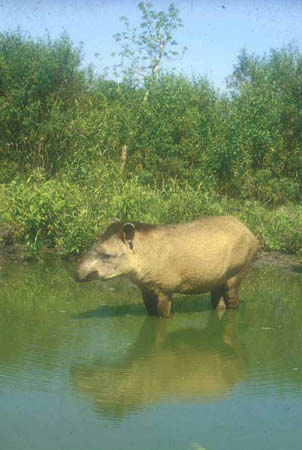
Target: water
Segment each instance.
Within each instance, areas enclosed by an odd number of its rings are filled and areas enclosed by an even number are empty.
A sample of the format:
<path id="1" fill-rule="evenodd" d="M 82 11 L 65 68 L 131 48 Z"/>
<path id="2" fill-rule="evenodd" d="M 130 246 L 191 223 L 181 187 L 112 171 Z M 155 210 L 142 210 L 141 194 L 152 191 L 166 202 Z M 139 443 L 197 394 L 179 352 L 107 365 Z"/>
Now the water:
<path id="1" fill-rule="evenodd" d="M 0 272 L 0 449 L 4 450 L 181 449 L 231 450 L 302 449 L 302 274 L 298 268 L 255 267 L 243 283 L 241 310 L 222 314 L 211 310 L 209 295 L 175 298 L 173 315 L 169 320 L 146 317 L 139 292 L 135 286 L 122 279 L 106 283 L 98 282 L 78 284 L 74 281 L 74 266 L 51 258 L 48 262 L 4 266 Z"/>

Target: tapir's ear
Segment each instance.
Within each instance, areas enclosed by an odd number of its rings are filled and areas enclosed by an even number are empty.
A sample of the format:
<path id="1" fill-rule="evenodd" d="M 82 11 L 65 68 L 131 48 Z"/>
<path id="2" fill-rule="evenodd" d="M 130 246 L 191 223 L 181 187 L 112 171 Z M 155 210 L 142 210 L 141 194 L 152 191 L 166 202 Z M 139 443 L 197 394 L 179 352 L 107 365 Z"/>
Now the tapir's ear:
<path id="1" fill-rule="evenodd" d="M 110 225 L 114 223 L 117 223 L 121 221 L 117 218 L 112 218 L 110 222 Z"/>
<path id="2" fill-rule="evenodd" d="M 135 233 L 135 227 L 133 223 L 127 223 L 123 225 L 123 235 L 130 248 L 133 249 L 133 240 Z"/>

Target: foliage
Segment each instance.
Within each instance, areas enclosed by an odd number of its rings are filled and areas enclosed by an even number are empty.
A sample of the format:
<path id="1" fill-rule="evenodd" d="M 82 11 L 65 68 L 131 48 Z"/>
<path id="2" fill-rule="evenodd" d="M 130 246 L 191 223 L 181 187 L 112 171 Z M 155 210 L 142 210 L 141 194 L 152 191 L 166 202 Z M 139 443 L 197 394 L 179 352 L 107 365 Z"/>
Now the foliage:
<path id="1" fill-rule="evenodd" d="M 13 33 L 0 33 L 0 124 L 1 132 L 0 136 L 1 158 L 5 173 L 7 169 L 12 172 L 13 168 L 31 166 L 46 167 L 50 170 L 55 171 L 59 160 L 63 153 L 70 150 L 69 141 L 70 124 L 76 114 L 77 108 L 77 99 L 85 88 L 86 83 L 84 74 L 79 68 L 81 60 L 80 49 L 74 49 L 67 35 L 63 35 L 60 39 L 52 41 L 49 37 L 35 41 L 18 30 Z M 13 164 L 11 169 L 7 163 Z"/>
<path id="2" fill-rule="evenodd" d="M 144 0 L 138 4 L 142 17 L 139 29 L 131 27 L 127 18 L 121 17 L 125 28 L 123 32 L 115 34 L 114 37 L 121 49 L 118 55 L 120 59 L 120 63 L 115 66 L 115 76 L 120 71 L 123 79 L 131 86 L 136 87 L 142 86 L 144 89 L 143 101 L 131 109 L 131 116 L 132 120 L 126 120 L 126 123 L 130 124 L 123 143 L 120 160 L 121 167 L 123 170 L 128 159 L 129 144 L 132 148 L 139 135 L 139 129 L 138 124 L 141 120 L 147 104 L 150 92 L 155 87 L 160 69 L 163 61 L 179 57 L 180 53 L 176 49 L 177 43 L 173 37 L 173 32 L 178 28 L 183 26 L 179 15 L 179 11 L 172 2 L 169 7 L 167 12 L 161 11 L 156 11 L 152 3 Z M 187 50 L 184 48 L 183 53 Z"/>
<path id="3" fill-rule="evenodd" d="M 301 199 L 302 159 L 302 136 L 301 132 L 302 118 L 301 102 L 302 98 L 302 55 L 296 47 L 289 46 L 280 50 L 272 50 L 270 54 L 260 58 L 243 51 L 239 57 L 238 64 L 229 80 L 232 97 L 232 122 L 238 130 L 236 142 L 240 144 L 239 150 L 234 166 L 235 189 L 242 185 L 244 197 L 257 198 L 272 203 L 289 200 L 297 200 Z"/>
<path id="4" fill-rule="evenodd" d="M 91 245 L 112 217 L 155 223 L 176 223 L 181 221 L 192 220 L 203 216 L 233 214 L 243 221 L 259 238 L 262 249 L 295 253 L 301 252 L 302 244 L 302 206 L 291 205 L 270 209 L 254 201 L 245 202 L 232 200 L 207 191 L 202 188 L 192 188 L 189 184 L 181 187 L 176 183 L 164 191 L 146 186 L 142 186 L 138 179 L 124 180 L 117 167 L 103 165 L 90 176 L 88 183 L 81 186 L 65 178 L 54 178 L 48 181 L 40 175 L 36 175 L 27 180 L 14 180 L 6 185 L 1 193 L 3 201 L 0 206 L 0 214 L 17 227 L 19 241 L 27 243 L 29 249 L 35 253 L 39 252 L 43 246 L 54 248 L 61 254 L 77 254 Z"/>
<path id="5" fill-rule="evenodd" d="M 111 217 L 124 217 L 153 222 L 177 222 L 208 214 L 236 214 L 259 235 L 263 249 L 299 252 L 301 245 L 302 117 L 302 55 L 296 47 L 289 46 L 260 57 L 242 52 L 229 82 L 229 93 L 220 94 L 207 79 L 200 77 L 191 78 L 172 72 L 159 72 L 145 102 L 146 86 L 139 86 L 127 75 L 119 83 L 94 73 L 93 68 L 81 69 L 81 48 L 76 48 L 65 34 L 55 41 L 48 37 L 36 40 L 19 31 L 0 34 L 0 220 L 17 225 L 19 239 L 37 253 L 42 245 L 59 248 L 63 253 L 79 253 L 95 239 L 98 232 Z M 127 168 L 121 173 L 119 162 L 122 145 L 129 142 Z M 163 18 L 162 26 L 178 23 L 178 13 L 173 9 L 174 19 Z M 147 25 L 142 28 L 141 33 L 149 33 Z M 153 24 L 162 19 L 155 15 Z"/>
<path id="6" fill-rule="evenodd" d="M 149 88 L 155 81 L 157 77 L 158 71 L 162 62 L 180 57 L 186 48 L 180 53 L 176 48 L 178 44 L 173 37 L 173 32 L 178 28 L 182 27 L 182 21 L 179 16 L 179 11 L 172 2 L 169 7 L 167 12 L 163 11 L 156 11 L 152 2 L 143 0 L 138 4 L 142 17 L 139 29 L 131 27 L 129 21 L 126 17 L 121 17 L 124 27 L 124 31 L 120 33 L 116 33 L 114 37 L 120 48 L 118 55 L 120 59 L 120 63 L 115 67 L 116 71 L 121 70 L 123 76 L 137 85 L 142 82 L 145 88 Z"/>

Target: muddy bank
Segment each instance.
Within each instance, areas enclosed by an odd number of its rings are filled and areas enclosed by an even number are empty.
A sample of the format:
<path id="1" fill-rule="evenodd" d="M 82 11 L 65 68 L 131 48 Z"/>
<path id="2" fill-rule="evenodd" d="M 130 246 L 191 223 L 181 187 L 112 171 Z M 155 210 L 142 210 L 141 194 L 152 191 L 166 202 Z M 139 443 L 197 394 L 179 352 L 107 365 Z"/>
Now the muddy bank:
<path id="1" fill-rule="evenodd" d="M 16 231 L 12 225 L 3 222 L 0 226 L 0 266 L 5 263 L 14 262 L 19 262 L 24 260 L 26 256 L 25 253 L 25 246 L 16 242 Z"/>
<path id="2" fill-rule="evenodd" d="M 286 269 L 290 269 L 300 273 L 302 273 L 302 258 L 296 255 L 292 255 L 284 254 L 280 252 L 260 252 L 255 260 L 254 265 L 258 266 L 265 265 L 271 265 Z"/>
<path id="3" fill-rule="evenodd" d="M 25 260 L 27 257 L 25 250 L 25 246 L 21 244 L 10 245 L 8 246 L 4 246 L 0 244 L 0 266 L 1 266 L 5 263 L 17 262 L 21 262 Z"/>

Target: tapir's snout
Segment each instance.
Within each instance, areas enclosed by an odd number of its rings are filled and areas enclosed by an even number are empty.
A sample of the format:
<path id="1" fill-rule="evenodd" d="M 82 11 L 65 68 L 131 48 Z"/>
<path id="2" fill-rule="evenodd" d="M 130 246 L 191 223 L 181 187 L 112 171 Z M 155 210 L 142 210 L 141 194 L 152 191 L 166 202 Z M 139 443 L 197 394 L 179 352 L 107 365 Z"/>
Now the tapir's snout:
<path id="1" fill-rule="evenodd" d="M 97 271 L 92 271 L 94 272 L 91 272 L 84 277 L 81 277 L 77 271 L 75 277 L 77 282 L 82 282 L 91 281 L 97 278 Z"/>
<path id="2" fill-rule="evenodd" d="M 76 269 L 75 278 L 77 282 L 82 282 L 91 281 L 96 278 L 97 278 L 98 274 L 99 273 L 95 270 L 87 270 L 87 268 L 82 266 L 83 265 L 79 265 L 77 271 Z"/>

